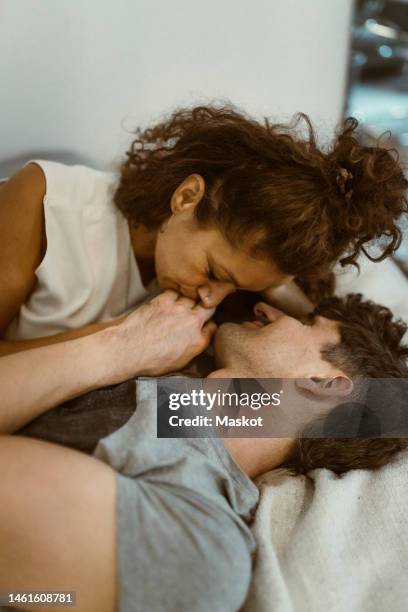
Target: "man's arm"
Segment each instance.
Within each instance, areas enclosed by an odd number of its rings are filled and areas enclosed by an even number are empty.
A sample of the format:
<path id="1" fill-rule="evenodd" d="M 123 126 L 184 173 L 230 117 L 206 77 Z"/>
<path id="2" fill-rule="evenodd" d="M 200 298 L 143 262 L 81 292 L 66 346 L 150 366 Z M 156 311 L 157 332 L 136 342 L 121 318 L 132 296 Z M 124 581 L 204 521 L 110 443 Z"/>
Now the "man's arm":
<path id="1" fill-rule="evenodd" d="M 8 341 L 0 339 L 0 357 L 14 354 L 33 349 L 54 345 L 94 334 L 97 332 L 120 323 L 126 317 L 122 316 L 120 318 L 105 322 L 92 323 L 77 329 L 73 329 L 53 335 L 27 340 Z"/>
<path id="2" fill-rule="evenodd" d="M 201 307 L 188 298 L 182 297 L 173 291 L 166 291 L 151 302 L 139 308 L 129 315 L 119 324 L 85 337 L 6 356 L 0 358 L 0 387 L 2 395 L 0 406 L 0 434 L 12 433 L 50 408 L 94 389 L 118 383 L 140 375 L 156 376 L 181 369 L 207 347 L 215 330 L 215 325 L 209 320 L 215 310 Z"/>
<path id="3" fill-rule="evenodd" d="M 12 433 L 47 410 L 63 402 L 102 386 L 107 377 L 107 365 L 112 348 L 105 335 L 100 333 L 76 340 L 26 351 L 0 358 L 0 385 L 3 397 L 0 410 L 0 434 Z"/>

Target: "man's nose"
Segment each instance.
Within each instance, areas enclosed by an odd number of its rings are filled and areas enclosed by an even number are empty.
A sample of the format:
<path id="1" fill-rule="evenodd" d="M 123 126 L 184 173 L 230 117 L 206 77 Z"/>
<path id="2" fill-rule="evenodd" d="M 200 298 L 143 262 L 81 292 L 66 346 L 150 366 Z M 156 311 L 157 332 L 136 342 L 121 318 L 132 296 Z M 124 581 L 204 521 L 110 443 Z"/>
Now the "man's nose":
<path id="1" fill-rule="evenodd" d="M 255 315 L 268 322 L 273 322 L 282 316 L 286 316 L 284 312 L 264 302 L 258 302 L 254 307 L 254 311 Z"/>
<path id="2" fill-rule="evenodd" d="M 231 293 L 236 292 L 236 287 L 233 283 L 220 281 L 215 281 L 213 282 L 209 282 L 202 286 L 198 288 L 197 292 L 204 306 L 209 308 L 214 307 L 221 303 L 224 298 Z"/>

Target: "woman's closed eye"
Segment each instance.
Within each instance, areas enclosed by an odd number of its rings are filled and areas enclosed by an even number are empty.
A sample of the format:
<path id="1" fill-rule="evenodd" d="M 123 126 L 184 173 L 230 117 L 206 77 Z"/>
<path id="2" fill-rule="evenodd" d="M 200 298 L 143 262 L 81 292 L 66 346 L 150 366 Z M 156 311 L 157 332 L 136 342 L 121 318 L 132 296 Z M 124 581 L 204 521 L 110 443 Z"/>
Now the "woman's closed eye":
<path id="1" fill-rule="evenodd" d="M 211 268 L 210 267 L 207 273 L 207 278 L 211 281 L 215 281 L 219 280 L 216 276 L 214 270 Z"/>
<path id="2" fill-rule="evenodd" d="M 232 283 L 234 282 L 232 280 L 217 272 L 214 268 L 210 267 L 208 270 L 207 275 L 208 280 L 213 282 Z"/>

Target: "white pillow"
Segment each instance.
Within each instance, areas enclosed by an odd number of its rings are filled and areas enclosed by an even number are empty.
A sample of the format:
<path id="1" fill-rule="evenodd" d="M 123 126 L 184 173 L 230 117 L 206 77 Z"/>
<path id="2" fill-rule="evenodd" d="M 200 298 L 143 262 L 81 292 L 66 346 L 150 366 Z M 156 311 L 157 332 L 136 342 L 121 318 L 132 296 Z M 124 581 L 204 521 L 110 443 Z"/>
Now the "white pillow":
<path id="1" fill-rule="evenodd" d="M 376 263 L 364 256 L 359 258 L 360 272 L 358 272 L 354 266 L 348 266 L 346 269 L 336 268 L 336 295 L 343 296 L 348 293 L 362 293 L 364 297 L 387 307 L 391 310 L 396 318 L 400 318 L 408 324 L 408 279 L 393 260 L 390 257 L 383 261 Z M 406 333 L 404 337 L 406 343 L 408 340 L 408 336 Z"/>

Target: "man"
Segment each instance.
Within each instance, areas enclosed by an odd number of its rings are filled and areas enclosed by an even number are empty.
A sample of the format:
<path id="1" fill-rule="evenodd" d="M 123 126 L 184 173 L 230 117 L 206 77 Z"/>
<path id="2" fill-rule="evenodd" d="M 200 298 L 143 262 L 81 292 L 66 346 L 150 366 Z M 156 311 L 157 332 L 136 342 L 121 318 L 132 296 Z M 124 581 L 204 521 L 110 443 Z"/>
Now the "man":
<path id="1" fill-rule="evenodd" d="M 408 349 L 400 343 L 407 327 L 401 322 L 394 322 L 389 310 L 361 299 L 358 295 L 351 295 L 343 300 L 333 298 L 323 303 L 308 317 L 300 321 L 263 302 L 254 305 L 255 322 L 221 323 L 214 339 L 215 361 L 203 353 L 195 360 L 197 368 L 187 370 L 197 376 L 236 378 L 294 378 L 308 380 L 308 394 L 321 403 L 323 394 L 326 404 L 324 410 L 327 414 L 336 406 L 338 393 L 346 396 L 353 392 L 352 385 L 356 377 L 406 379 Z M 93 452 L 99 440 L 125 424 L 135 410 L 135 383 L 133 379 L 114 387 L 108 387 L 79 397 L 43 414 L 18 430 L 17 434 L 48 440 L 89 453 Z M 285 463 L 299 473 L 304 473 L 316 467 L 325 467 L 339 473 L 352 468 L 374 468 L 388 461 L 390 455 L 404 447 L 405 439 L 371 436 L 314 436 L 313 431 L 298 437 L 292 445 L 292 456 Z M 220 322 L 230 319 L 237 321 L 249 316 L 254 298 L 248 294 L 239 299 L 245 306 L 240 310 L 230 304 L 217 316 Z M 324 383 L 331 380 L 329 374 L 334 374 L 333 365 L 338 369 L 334 381 L 335 388 L 324 388 Z M 320 372 L 317 382 L 313 373 Z M 394 397 L 394 404 L 402 400 Z M 311 406 L 308 415 L 314 414 Z"/>
<path id="2" fill-rule="evenodd" d="M 3 496 L 6 501 L 0 509 L 0 592 L 11 590 L 76 590 L 79 610 L 119 610 L 236 610 L 243 604 L 249 584 L 254 543 L 247 525 L 257 504 L 257 491 L 250 479 L 281 464 L 291 465 L 300 471 L 335 460 L 333 447 L 322 446 L 324 440 L 311 441 L 310 454 L 304 442 L 285 438 L 247 439 L 157 439 L 154 385 L 144 380 L 137 387 L 137 409 L 123 427 L 100 442 L 95 453 L 99 459 L 43 442 L 5 436 L 0 439 L 0 462 L 7 467 L 3 476 Z M 298 389 L 324 401 L 330 410 L 352 392 L 352 376 L 406 377 L 407 350 L 399 344 L 406 327 L 391 320 L 391 312 L 352 296 L 345 301 L 334 300 L 306 321 L 298 321 L 263 303 L 256 305 L 256 320 L 241 324 L 223 324 L 216 333 L 214 342 L 217 367 L 210 377 L 296 378 L 303 382 Z M 117 381 L 118 370 L 129 373 L 131 353 L 124 354 L 123 347 L 129 348 L 129 334 L 120 334 L 114 347 L 88 339 L 93 351 L 87 351 L 87 338 L 69 342 L 63 351 L 60 345 L 12 356 L 12 369 L 7 371 L 9 357 L 3 359 L 3 394 L 14 390 L 10 376 L 17 371 L 17 359 L 22 359 L 25 368 L 36 365 L 40 375 L 52 368 L 52 385 L 30 384 L 31 401 L 24 396 L 21 408 L 24 418 L 6 410 L 0 421 L 5 433 L 25 423 L 33 405 L 38 416 L 40 406 L 52 405 L 81 391 Z M 368 461 L 358 444 L 349 448 L 348 465 L 342 460 L 334 468 L 369 467 L 385 464 L 396 451 L 406 447 L 405 440 L 379 439 L 376 447 L 369 447 Z M 148 319 L 154 316 L 158 302 L 161 315 L 175 307 L 174 296 L 163 295 L 148 310 Z M 106 362 L 115 355 L 114 376 L 109 379 L 101 375 L 101 350 Z M 188 317 L 195 306 L 184 298 L 179 308 Z M 74 369 L 80 376 L 72 383 Z"/>
<path id="3" fill-rule="evenodd" d="M 354 294 L 343 299 L 332 298 L 325 301 L 302 322 L 287 316 L 264 302 L 255 306 L 256 321 L 240 325 L 224 323 L 218 330 L 215 339 L 218 370 L 210 376 L 245 378 L 297 378 L 299 391 L 306 390 L 312 405 L 323 402 L 327 405 L 325 409 L 326 415 L 347 397 L 353 395 L 353 382 L 362 377 L 368 379 L 404 379 L 400 385 L 393 387 L 394 412 L 401 408 L 405 415 L 408 347 L 400 343 L 408 327 L 401 321 L 393 321 L 391 312 L 386 308 L 362 299 L 360 295 Z M 313 428 L 309 428 L 309 434 L 304 433 L 296 439 L 289 454 L 282 464 L 292 468 L 297 473 L 305 473 L 313 468 L 325 467 L 339 473 L 355 468 L 365 469 L 376 468 L 388 462 L 394 453 L 408 446 L 407 438 L 348 437 L 344 435 L 333 437 L 313 437 Z M 302 406 L 306 410 L 308 396 L 302 395 Z M 391 394 L 382 390 L 384 402 Z M 396 389 L 401 392 L 399 396 L 394 393 Z M 406 425 L 406 418 L 399 419 Z"/>

